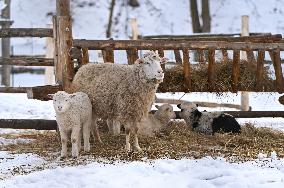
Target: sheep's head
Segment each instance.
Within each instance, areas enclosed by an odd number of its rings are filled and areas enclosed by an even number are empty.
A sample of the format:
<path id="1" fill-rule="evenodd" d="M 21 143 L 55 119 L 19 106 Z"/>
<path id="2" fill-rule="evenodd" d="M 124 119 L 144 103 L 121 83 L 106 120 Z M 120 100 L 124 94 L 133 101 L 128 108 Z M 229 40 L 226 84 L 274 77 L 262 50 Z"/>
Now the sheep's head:
<path id="1" fill-rule="evenodd" d="M 158 54 L 153 51 L 149 51 L 144 54 L 143 58 L 139 59 L 136 60 L 135 64 L 137 64 L 141 65 L 143 72 L 146 76 L 146 79 L 149 80 L 157 81 L 159 83 L 163 81 L 164 75 L 161 65 L 162 64 L 166 63 L 167 59 L 165 58 L 160 58 Z"/>
<path id="2" fill-rule="evenodd" d="M 158 110 L 157 109 L 156 114 L 158 114 L 163 117 L 166 117 L 168 119 L 175 119 L 176 117 L 176 115 L 174 111 L 173 112 L 173 107 L 169 104 L 164 104 L 160 106 L 156 105 L 155 106 Z"/>
<path id="3" fill-rule="evenodd" d="M 67 111 L 71 106 L 71 99 L 76 96 L 75 95 L 66 93 L 65 91 L 58 91 L 58 92 L 54 94 L 52 98 L 53 98 L 53 105 L 56 112 L 57 113 L 63 113 Z"/>
<path id="4" fill-rule="evenodd" d="M 191 127 L 192 125 L 192 128 L 196 128 L 195 125 L 198 125 L 198 121 L 202 115 L 202 113 L 197 109 L 198 105 L 194 106 L 190 105 L 178 104 L 177 107 L 181 109 L 180 116 L 181 118 L 186 120 L 188 124 L 189 122 Z"/>

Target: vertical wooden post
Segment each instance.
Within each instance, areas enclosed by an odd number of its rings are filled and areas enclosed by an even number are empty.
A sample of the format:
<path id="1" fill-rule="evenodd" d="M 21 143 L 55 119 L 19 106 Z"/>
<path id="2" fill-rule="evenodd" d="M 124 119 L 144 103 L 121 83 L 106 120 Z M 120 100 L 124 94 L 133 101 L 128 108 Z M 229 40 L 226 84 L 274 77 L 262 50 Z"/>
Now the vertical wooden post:
<path id="1" fill-rule="evenodd" d="M 130 20 L 130 24 L 132 31 L 132 38 L 133 40 L 137 40 L 139 35 L 138 25 L 137 20 L 136 18 L 131 18 Z"/>
<path id="2" fill-rule="evenodd" d="M 238 85 L 239 69 L 240 53 L 240 51 L 236 50 L 234 50 L 233 53 L 233 59 L 232 74 L 232 85 L 231 83 L 232 90 L 233 92 L 237 92 L 238 90 Z"/>
<path id="3" fill-rule="evenodd" d="M 6 86 L 10 86 L 11 84 L 10 73 L 11 75 L 11 65 L 3 65 L 2 68 L 2 77 L 1 84 Z M 5 58 L 9 58 L 10 56 L 10 38 L 2 38 L 2 57 Z M 9 20 L 10 18 L 10 0 L 6 0 L 3 2 L 7 5 L 6 6 L 2 11 L 2 18 L 5 19 Z M 2 28 L 10 28 L 10 26 L 11 22 L 7 22 L 2 25 Z"/>
<path id="4" fill-rule="evenodd" d="M 204 50 L 200 49 L 197 50 L 198 55 L 198 59 L 199 63 L 205 63 L 205 57 Z M 215 56 L 215 53 L 214 54 Z"/>
<path id="5" fill-rule="evenodd" d="M 241 109 L 244 111 L 249 111 L 249 93 L 247 92 L 241 92 Z M 242 16 L 242 31 L 241 36 L 249 36 L 249 18 L 246 14 L 245 16 Z M 244 51 L 242 51 L 241 54 L 241 59 L 245 59 L 245 58 L 247 59 L 246 55 Z"/>
<path id="6" fill-rule="evenodd" d="M 274 50 L 273 51 L 273 58 L 274 64 L 273 62 L 275 72 L 276 80 L 276 84 L 277 90 L 279 93 L 283 93 L 284 91 L 284 81 L 282 69 L 281 64 L 280 54 L 280 50 L 278 49 Z"/>
<path id="7" fill-rule="evenodd" d="M 58 60 L 58 48 L 59 44 L 58 35 L 58 30 L 57 25 L 58 27 L 57 21 L 57 17 L 55 16 L 53 16 L 53 32 L 54 48 L 54 61 L 55 77 L 55 83 L 62 85 L 62 67 Z"/>
<path id="8" fill-rule="evenodd" d="M 54 67 L 46 67 L 45 70 L 45 85 L 53 85 L 55 83 L 54 74 Z M 45 57 L 48 58 L 53 58 L 54 54 L 54 38 L 47 37 L 46 40 L 46 52 Z M 48 28 L 52 27 L 52 25 L 47 25 Z"/>
<path id="9" fill-rule="evenodd" d="M 58 54 L 58 62 L 62 68 L 62 83 L 63 89 L 68 91 L 70 89 L 72 80 L 74 76 L 74 66 L 71 59 L 70 53 L 69 53 L 72 47 L 72 41 L 73 43 L 72 34 L 72 26 L 70 12 L 70 0 L 57 0 L 56 8 L 57 12 L 57 25 L 58 33 L 57 37 L 58 41 L 58 48 L 57 46 Z"/>
<path id="10" fill-rule="evenodd" d="M 82 65 L 88 64 L 89 62 L 89 57 L 88 48 L 82 48 L 82 62 L 81 60 Z"/>
<path id="11" fill-rule="evenodd" d="M 256 90 L 258 91 L 262 91 L 262 90 L 261 86 L 263 85 L 263 81 L 264 65 L 265 51 L 261 50 L 259 50 L 258 53 L 257 63 L 256 78 Z"/>
<path id="12" fill-rule="evenodd" d="M 178 50 L 174 50 L 174 52 L 176 63 L 181 65 L 182 63 L 181 54 L 180 56 L 180 51 Z"/>
<path id="13" fill-rule="evenodd" d="M 132 30 L 132 40 L 138 40 L 138 36 L 139 34 L 137 20 L 136 18 L 131 18 L 129 24 L 130 22 L 130 26 Z M 139 58 L 138 54 L 138 50 L 136 49 L 129 49 L 131 50 L 126 50 L 128 62 L 128 64 L 134 64 L 135 61 Z"/>
<path id="14" fill-rule="evenodd" d="M 138 55 L 138 50 L 136 49 L 132 49 L 130 50 L 126 50 L 127 54 L 128 64 L 134 64 L 135 61 L 139 58 Z"/>
<path id="15" fill-rule="evenodd" d="M 228 53 L 226 49 L 222 49 L 221 52 L 222 50 L 223 62 L 228 62 L 229 58 L 228 57 Z"/>
<path id="16" fill-rule="evenodd" d="M 185 81 L 184 79 L 185 84 L 184 82 L 187 91 L 190 91 L 191 89 L 191 76 L 190 69 L 189 54 L 189 49 L 184 49 L 182 50 L 183 52 L 183 69 Z"/>
<path id="17" fill-rule="evenodd" d="M 106 50 L 102 50 L 103 58 L 104 59 L 104 63 L 114 63 L 114 51 L 111 49 L 104 49 Z"/>
<path id="18" fill-rule="evenodd" d="M 209 49 L 208 52 L 208 89 L 210 92 L 214 91 L 215 87 L 215 76 L 216 78 L 215 71 L 215 49 Z"/>

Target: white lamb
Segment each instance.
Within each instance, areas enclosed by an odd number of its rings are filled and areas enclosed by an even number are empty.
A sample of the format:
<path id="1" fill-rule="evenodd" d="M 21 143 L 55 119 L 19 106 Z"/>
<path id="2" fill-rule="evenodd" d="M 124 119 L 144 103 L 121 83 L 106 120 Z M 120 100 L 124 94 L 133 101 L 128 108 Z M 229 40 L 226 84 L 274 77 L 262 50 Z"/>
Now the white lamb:
<path id="1" fill-rule="evenodd" d="M 67 153 L 67 142 L 71 133 L 72 153 L 72 157 L 78 157 L 79 152 L 81 147 L 81 135 L 83 132 L 84 147 L 84 151 L 90 151 L 90 145 L 89 141 L 92 118 L 92 107 L 91 102 L 89 98 L 86 94 L 82 92 L 78 92 L 73 94 L 69 94 L 64 91 L 59 91 L 53 95 L 53 103 L 56 114 L 56 120 L 59 128 L 61 140 L 62 148 L 61 153 L 61 157 L 66 157 Z"/>
<path id="2" fill-rule="evenodd" d="M 167 126 L 171 119 L 175 119 L 176 116 L 174 110 L 173 112 L 173 107 L 169 104 L 164 104 L 161 106 L 156 105 L 154 106 L 158 109 L 157 110 L 154 114 L 150 114 L 149 113 L 148 118 L 143 119 L 139 126 L 138 133 L 139 134 L 152 137 L 152 135 L 153 137 L 155 132 L 159 132 L 160 131 Z"/>
<path id="3" fill-rule="evenodd" d="M 93 121 L 96 125 L 96 120 L 99 118 L 112 120 L 113 121 L 117 121 L 124 125 L 126 133 L 126 150 L 130 152 L 130 133 L 134 133 L 134 148 L 139 151 L 142 149 L 139 147 L 137 134 L 139 122 L 144 118 L 148 116 L 148 112 L 155 98 L 155 93 L 159 83 L 163 82 L 164 74 L 160 63 L 165 63 L 166 59 L 164 58 L 160 58 L 159 55 L 152 51 L 145 54 L 141 59 L 136 60 L 135 64 L 131 65 L 115 64 L 111 63 L 97 64 L 88 64 L 81 67 L 76 74 L 72 83 L 73 91 L 81 91 L 89 95 L 93 106 Z"/>

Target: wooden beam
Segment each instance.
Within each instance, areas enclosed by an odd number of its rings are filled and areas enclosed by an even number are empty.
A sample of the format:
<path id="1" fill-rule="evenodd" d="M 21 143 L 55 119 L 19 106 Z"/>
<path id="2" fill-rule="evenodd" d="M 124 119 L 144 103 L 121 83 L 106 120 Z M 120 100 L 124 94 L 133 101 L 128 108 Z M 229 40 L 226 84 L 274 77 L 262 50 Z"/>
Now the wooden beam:
<path id="1" fill-rule="evenodd" d="M 259 51 L 258 52 L 257 64 L 256 77 L 256 90 L 258 91 L 262 91 L 263 81 L 264 67 L 265 51 L 261 50 Z"/>
<path id="2" fill-rule="evenodd" d="M 55 83 L 63 85 L 62 84 L 63 81 L 62 76 L 62 67 L 60 62 L 59 64 L 58 57 L 58 53 L 59 55 L 58 50 L 59 43 L 58 36 L 58 28 L 57 17 L 55 16 L 54 15 L 52 20 L 53 24 L 53 30 L 54 46 L 54 61 L 55 77 Z"/>
<path id="3" fill-rule="evenodd" d="M 221 49 L 222 53 L 223 59 L 224 62 L 228 62 L 229 59 L 227 50 L 223 49 Z"/>
<path id="4" fill-rule="evenodd" d="M 27 129 L 44 130 L 57 130 L 57 124 L 55 120 L 37 119 L 0 119 L 0 128 L 4 128 L 19 129 Z"/>
<path id="5" fill-rule="evenodd" d="M 178 50 L 174 50 L 175 60 L 177 64 L 182 64 L 182 59 L 180 53 L 180 51 Z"/>
<path id="6" fill-rule="evenodd" d="M 223 49 L 228 50 L 248 50 L 246 49 L 255 50 L 266 50 L 277 49 L 284 50 L 284 43 L 282 42 L 263 43 L 243 42 L 238 42 L 216 41 L 199 41 L 177 40 L 170 40 L 166 39 L 162 40 L 93 40 L 75 39 L 72 44 L 76 47 L 88 48 L 90 50 L 102 50 L 110 48 L 114 50 L 126 50 L 135 48 L 139 50 L 159 49 L 168 50 L 177 50 L 186 48 L 189 49 L 202 49 L 207 50 L 205 49 L 213 48 L 217 50 Z"/>
<path id="7" fill-rule="evenodd" d="M 216 78 L 215 67 L 215 49 L 209 49 L 208 52 L 208 90 L 212 92 L 215 90 L 215 82 Z"/>
<path id="8" fill-rule="evenodd" d="M 114 63 L 114 51 L 111 49 L 105 49 L 107 50 L 102 50 L 103 58 L 105 63 Z"/>
<path id="9" fill-rule="evenodd" d="M 32 87 L 0 87 L 0 93 L 26 93 L 27 90 L 31 88 Z"/>
<path id="10" fill-rule="evenodd" d="M 0 29 L 0 38 L 4 38 L 19 37 L 53 37 L 53 30 L 48 28 L 4 28 Z"/>
<path id="11" fill-rule="evenodd" d="M 255 63 L 256 63 L 255 57 L 253 51 L 252 50 L 248 50 L 246 51 L 247 57 L 248 62 Z"/>
<path id="12" fill-rule="evenodd" d="M 58 85 L 53 85 L 55 86 L 49 85 L 45 86 L 43 86 L 31 87 L 26 89 L 28 99 L 36 99 L 44 101 L 51 100 L 52 100 L 51 98 L 46 95 L 50 94 L 53 94 L 57 92 L 57 91 L 61 91 L 63 90 L 62 86 Z"/>
<path id="13" fill-rule="evenodd" d="M 205 57 L 204 50 L 199 49 L 197 50 L 198 56 L 198 62 L 201 63 L 205 63 Z"/>
<path id="14" fill-rule="evenodd" d="M 83 48 L 82 51 L 82 65 L 88 64 L 89 62 L 89 56 L 88 49 L 87 48 Z"/>
<path id="15" fill-rule="evenodd" d="M 280 54 L 280 50 L 279 49 L 272 51 L 273 55 L 273 60 L 271 60 L 275 63 L 273 63 L 275 72 L 276 80 L 276 84 L 277 90 L 279 93 L 283 93 L 284 91 L 284 81 L 282 69 L 281 64 Z"/>
<path id="16" fill-rule="evenodd" d="M 19 58 L 15 57 L 7 58 L 0 58 L 0 65 L 9 65 L 26 66 L 54 66 L 54 59 L 52 58 L 38 58 L 30 56 L 30 57 Z"/>
<path id="17" fill-rule="evenodd" d="M 136 49 L 132 49 L 130 50 L 126 50 L 127 56 L 128 64 L 134 64 L 135 61 L 139 58 L 138 55 L 138 50 Z"/>
<path id="18" fill-rule="evenodd" d="M 191 74 L 190 70 L 189 51 L 188 49 L 184 49 L 182 50 L 183 52 L 183 67 L 184 77 L 184 81 L 185 87 L 187 91 L 191 91 Z"/>
<path id="19" fill-rule="evenodd" d="M 238 87 L 239 69 L 240 55 L 240 51 L 236 50 L 234 50 L 233 53 L 233 59 L 232 74 L 232 81 L 231 85 L 232 89 L 233 92 L 237 92 L 238 91 Z"/>

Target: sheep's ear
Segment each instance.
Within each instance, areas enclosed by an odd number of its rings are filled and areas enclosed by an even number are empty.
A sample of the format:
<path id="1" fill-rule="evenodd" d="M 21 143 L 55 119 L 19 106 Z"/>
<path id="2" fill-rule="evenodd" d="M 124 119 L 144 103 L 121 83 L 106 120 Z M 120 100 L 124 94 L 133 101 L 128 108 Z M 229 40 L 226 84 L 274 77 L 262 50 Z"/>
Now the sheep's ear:
<path id="1" fill-rule="evenodd" d="M 158 110 L 159 106 L 159 105 L 155 105 L 155 106 Z"/>
<path id="2" fill-rule="evenodd" d="M 165 57 L 164 57 L 162 58 L 161 59 L 161 64 L 166 64 L 167 63 L 169 59 Z"/>
<path id="3" fill-rule="evenodd" d="M 139 58 L 139 60 L 138 58 L 135 62 L 135 64 L 143 64 L 144 62 L 144 60 Z"/>
<path id="4" fill-rule="evenodd" d="M 50 99 L 53 99 L 54 94 L 49 94 L 46 96 Z"/>

